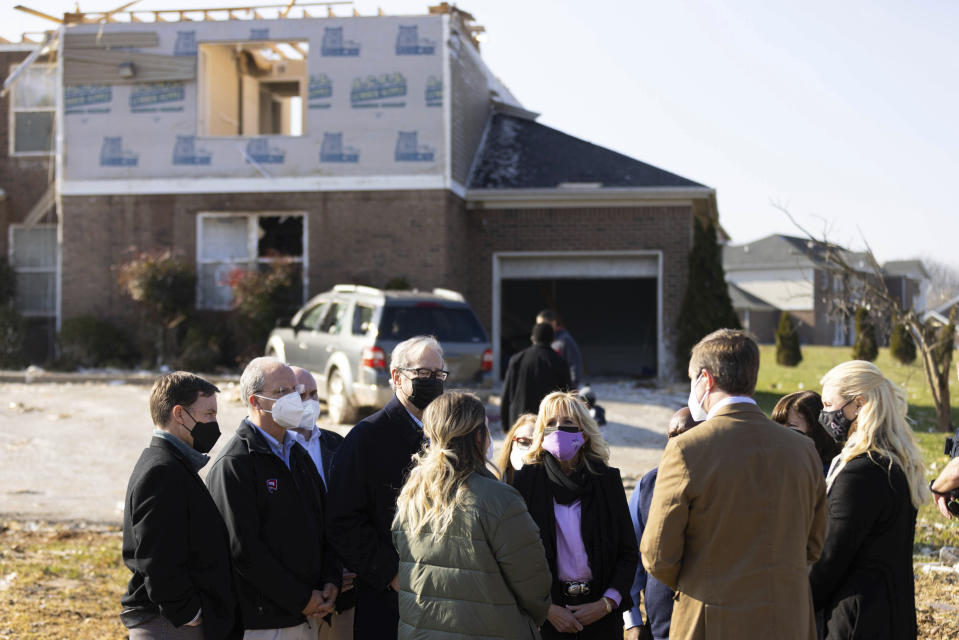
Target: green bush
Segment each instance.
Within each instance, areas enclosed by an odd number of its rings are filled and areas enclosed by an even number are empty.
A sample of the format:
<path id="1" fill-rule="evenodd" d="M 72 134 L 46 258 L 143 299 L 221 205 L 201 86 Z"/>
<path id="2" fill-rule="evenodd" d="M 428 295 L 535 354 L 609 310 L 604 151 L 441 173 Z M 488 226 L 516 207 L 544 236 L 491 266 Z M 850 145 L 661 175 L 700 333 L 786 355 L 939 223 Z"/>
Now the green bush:
<path id="1" fill-rule="evenodd" d="M 137 356 L 127 334 L 110 322 L 106 320 L 90 316 L 80 316 L 64 319 L 58 336 L 60 358 L 58 365 L 64 368 L 127 367 L 135 364 Z"/>
<path id="2" fill-rule="evenodd" d="M 235 311 L 233 327 L 237 350 L 237 358 L 240 364 L 252 358 L 262 354 L 269 334 L 279 318 L 291 315 L 301 302 L 300 286 L 295 277 L 297 272 L 293 262 L 275 259 L 265 271 L 235 269 L 229 274 L 228 281 L 233 293 L 233 307 Z"/>
<path id="3" fill-rule="evenodd" d="M 874 361 L 878 355 L 878 345 L 875 327 L 867 309 L 861 307 L 856 311 L 855 318 L 855 324 L 856 336 L 853 348 L 853 359 L 860 360 Z"/>
<path id="4" fill-rule="evenodd" d="M 22 348 L 24 337 L 24 331 L 23 320 L 16 308 L 15 303 L 11 301 L 0 305 L 0 368 L 14 369 L 24 366 L 25 362 L 23 357 Z"/>
<path id="5" fill-rule="evenodd" d="M 781 315 L 777 330 L 775 335 L 776 353 L 776 359 L 777 363 L 784 366 L 795 367 L 802 361 L 802 355 L 800 347 L 799 336 L 792 318 L 788 312 L 783 311 Z"/>
<path id="6" fill-rule="evenodd" d="M 181 349 L 175 365 L 178 369 L 191 371 L 210 372 L 226 367 L 232 367 L 232 334 L 229 330 L 223 312 L 199 311 L 191 318 L 181 343 Z"/>
<path id="7" fill-rule="evenodd" d="M 0 257 L 0 305 L 12 304 L 15 303 L 16 285 L 16 273 L 13 267 L 11 267 L 5 258 Z"/>
<path id="8" fill-rule="evenodd" d="M 741 325 L 732 305 L 722 263 L 721 248 L 717 240 L 716 229 L 712 223 L 704 225 L 694 220 L 693 244 L 688 256 L 688 280 L 677 322 L 675 344 L 676 371 L 681 378 L 685 378 L 692 348 L 701 339 L 713 331 L 722 328 L 739 329 Z"/>
<path id="9" fill-rule="evenodd" d="M 146 353 L 158 364 L 173 362 L 179 351 L 178 340 L 180 336 L 177 328 L 195 311 L 195 303 L 197 276 L 193 267 L 174 256 L 170 250 L 137 253 L 131 260 L 114 267 L 118 275 L 118 284 L 138 304 L 140 319 L 138 325 L 138 337 Z"/>
<path id="10" fill-rule="evenodd" d="M 904 324 L 897 324 L 893 329 L 890 339 L 890 351 L 894 358 L 901 363 L 907 365 L 913 363 L 916 359 L 916 345 L 910 332 Z"/>

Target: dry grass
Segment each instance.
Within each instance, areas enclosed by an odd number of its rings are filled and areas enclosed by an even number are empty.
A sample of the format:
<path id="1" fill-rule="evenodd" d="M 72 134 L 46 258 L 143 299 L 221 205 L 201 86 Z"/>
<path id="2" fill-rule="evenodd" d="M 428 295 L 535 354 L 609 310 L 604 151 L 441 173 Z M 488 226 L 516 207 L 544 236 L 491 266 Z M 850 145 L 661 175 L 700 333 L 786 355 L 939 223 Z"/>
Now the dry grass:
<path id="1" fill-rule="evenodd" d="M 81 640 L 101 640 L 126 638 L 127 633 L 119 621 L 120 600 L 129 575 L 120 558 L 121 534 L 116 527 L 90 526 L 71 524 L 26 523 L 7 521 L 0 523 L 0 640 L 62 639 Z M 959 575 L 918 573 L 916 581 L 918 618 L 921 638 L 940 640 L 959 638 Z"/>

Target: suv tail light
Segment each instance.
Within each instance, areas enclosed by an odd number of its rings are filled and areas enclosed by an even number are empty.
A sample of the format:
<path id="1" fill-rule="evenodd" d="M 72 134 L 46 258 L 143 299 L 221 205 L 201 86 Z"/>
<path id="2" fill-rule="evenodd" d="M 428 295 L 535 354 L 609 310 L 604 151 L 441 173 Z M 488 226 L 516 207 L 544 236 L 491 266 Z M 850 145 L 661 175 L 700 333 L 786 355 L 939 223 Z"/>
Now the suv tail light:
<path id="1" fill-rule="evenodd" d="M 481 367 L 481 371 L 486 372 L 492 371 L 493 367 L 493 353 L 491 349 L 486 349 L 482 355 Z"/>
<path id="2" fill-rule="evenodd" d="M 361 357 L 361 364 L 364 366 L 375 369 L 386 369 L 385 353 L 380 347 L 366 347 L 362 350 Z"/>

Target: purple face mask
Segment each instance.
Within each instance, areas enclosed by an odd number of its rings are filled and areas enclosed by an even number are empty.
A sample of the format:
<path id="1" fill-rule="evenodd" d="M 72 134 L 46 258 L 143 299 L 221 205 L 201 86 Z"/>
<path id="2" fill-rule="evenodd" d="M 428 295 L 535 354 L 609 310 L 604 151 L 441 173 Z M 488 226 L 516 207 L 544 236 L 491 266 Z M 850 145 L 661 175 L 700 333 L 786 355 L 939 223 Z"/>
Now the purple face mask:
<path id="1" fill-rule="evenodd" d="M 570 432 L 558 430 L 545 436 L 542 443 L 543 449 L 550 453 L 557 459 L 563 461 L 567 461 L 572 459 L 583 445 L 586 442 L 581 432 Z"/>

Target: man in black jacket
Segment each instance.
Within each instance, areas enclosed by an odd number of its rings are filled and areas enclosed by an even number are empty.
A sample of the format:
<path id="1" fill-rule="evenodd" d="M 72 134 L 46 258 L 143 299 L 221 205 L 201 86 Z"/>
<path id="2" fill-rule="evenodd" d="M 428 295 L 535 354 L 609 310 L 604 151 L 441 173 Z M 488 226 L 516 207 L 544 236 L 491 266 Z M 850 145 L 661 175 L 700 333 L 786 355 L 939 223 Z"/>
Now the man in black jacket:
<path id="1" fill-rule="evenodd" d="M 541 322 L 534 326 L 531 338 L 532 345 L 511 357 L 508 365 L 501 397 L 501 419 L 504 432 L 508 432 L 514 422 L 524 413 L 536 414 L 543 398 L 551 392 L 561 390 L 568 390 L 572 387 L 569 364 L 551 348 L 551 344 L 554 338 L 554 329 L 549 323 Z"/>
<path id="2" fill-rule="evenodd" d="M 396 345 L 391 357 L 391 383 L 396 394 L 384 408 L 353 427 L 336 454 L 331 477 L 328 512 L 331 541 L 346 565 L 355 571 L 357 576 L 354 636 L 355 640 L 385 640 L 396 638 L 399 618 L 397 592 L 398 556 L 392 542 L 391 525 L 396 509 L 396 500 L 412 464 L 412 457 L 423 445 L 422 414 L 427 405 L 443 392 L 443 382 L 446 378 L 442 350 L 434 337 L 418 336 Z"/>
<path id="3" fill-rule="evenodd" d="M 218 438 L 216 386 L 190 373 L 179 371 L 158 377 L 151 392 L 150 409 L 155 429 L 150 445 L 143 451 L 130 477 L 124 505 L 122 554 L 126 565 L 133 573 L 122 601 L 121 621 L 130 629 L 130 638 L 137 640 L 152 638 L 181 638 L 214 640 L 239 636 L 226 529 L 214 502 L 197 473 L 209 459 L 206 455 Z"/>
<path id="4" fill-rule="evenodd" d="M 241 376 L 240 390 L 250 412 L 215 461 L 206 481 L 228 529 L 245 640 L 264 638 L 288 640 L 316 639 L 318 618 L 332 613 L 340 582 L 341 565 L 328 549 L 324 519 L 324 496 L 320 477 L 307 452 L 298 444 L 290 430 L 298 426 L 304 412 L 292 370 L 274 358 L 258 358 L 251 361 Z"/>

